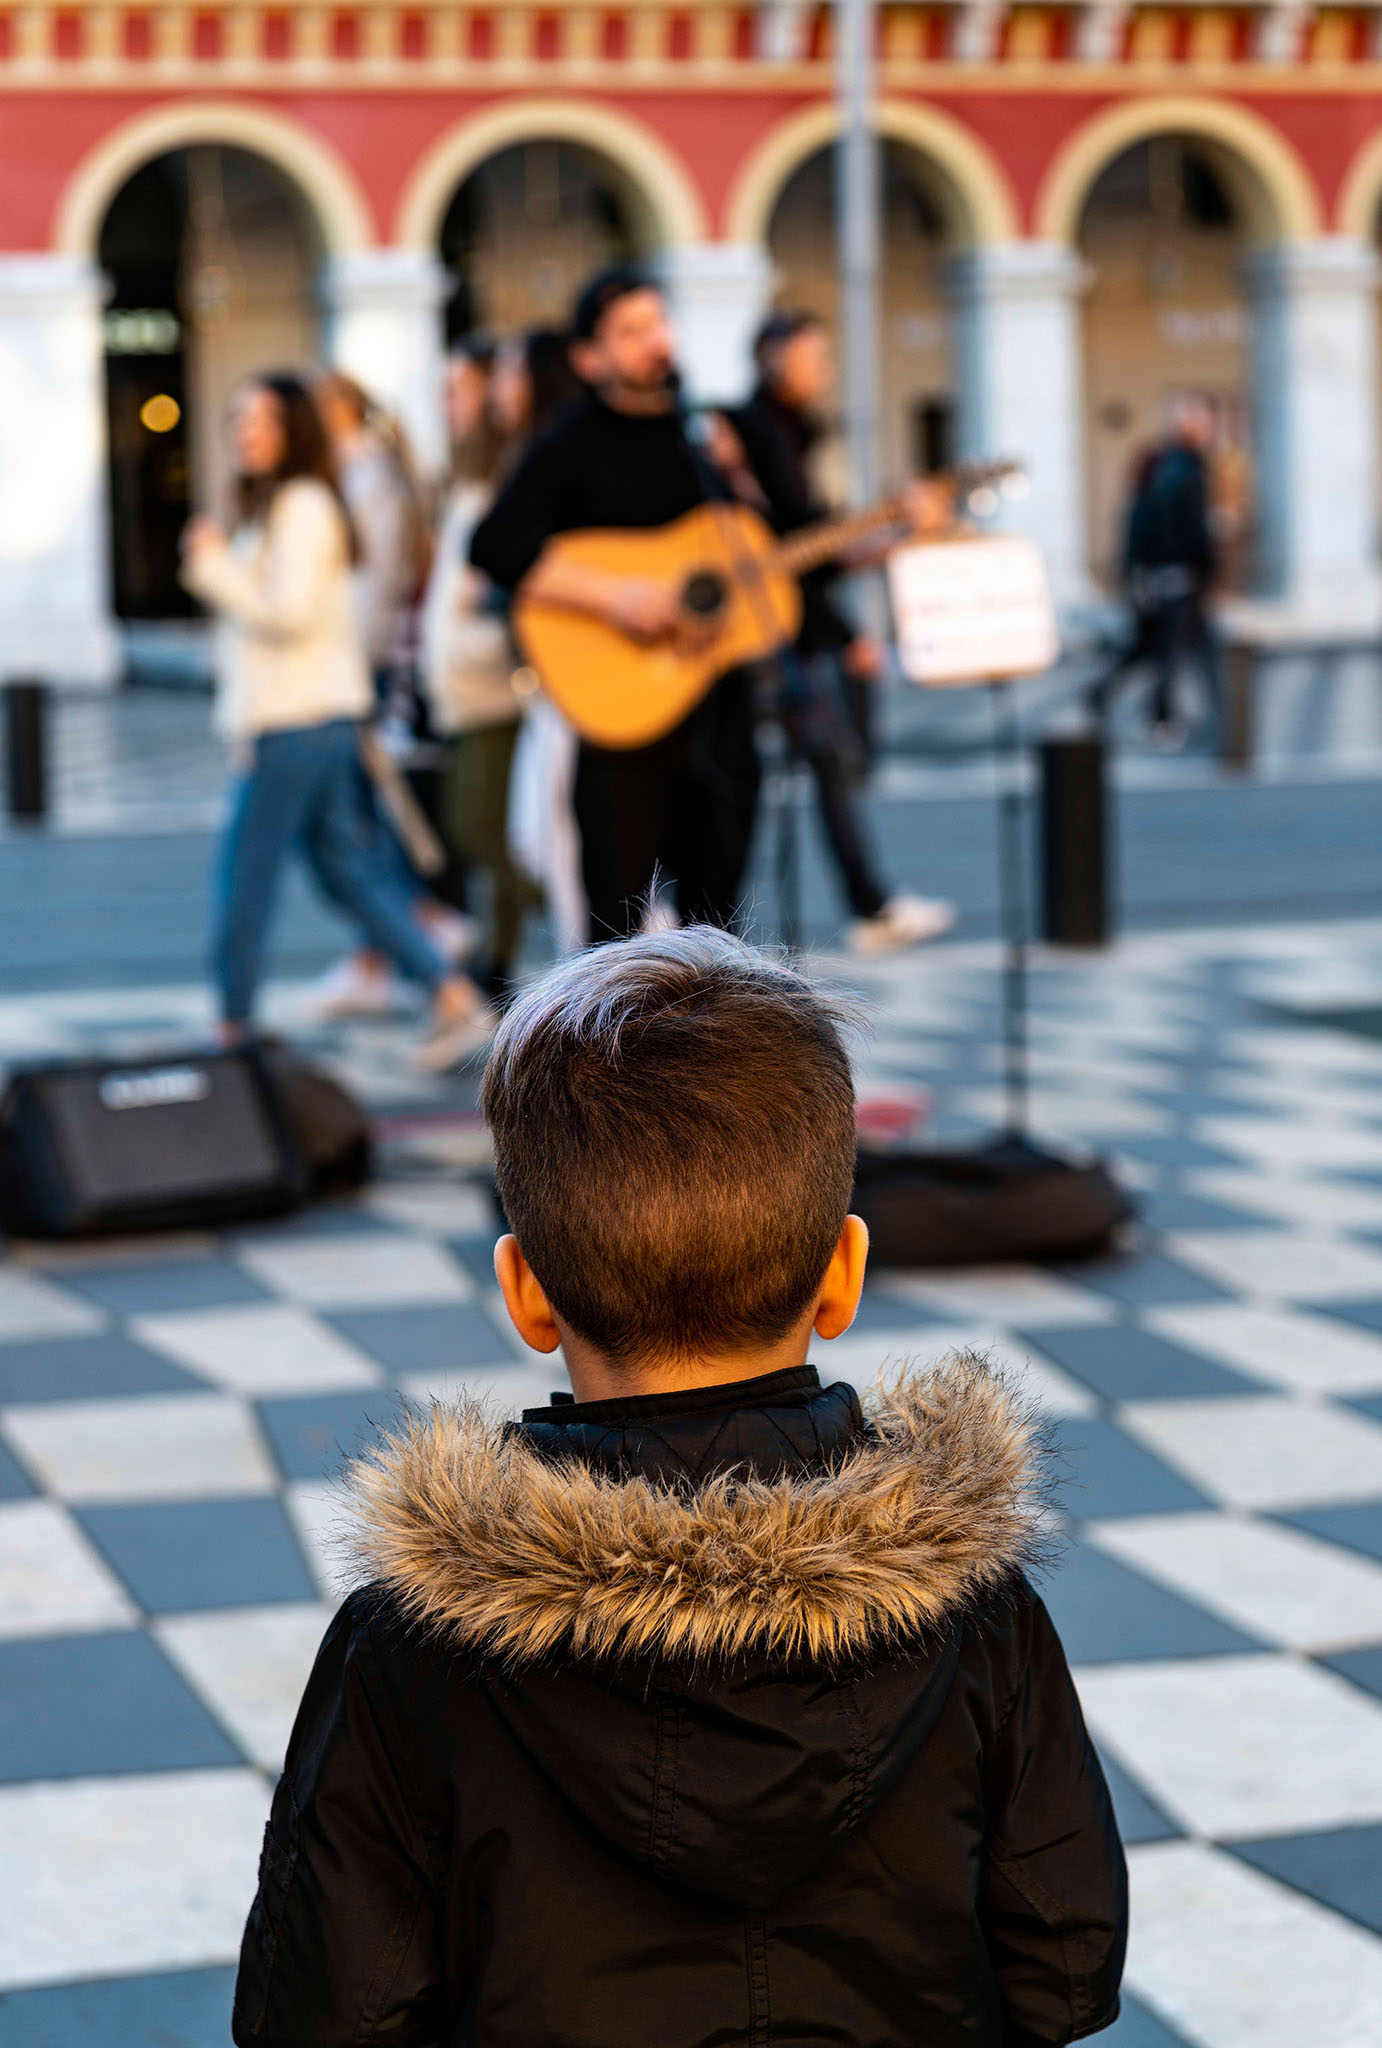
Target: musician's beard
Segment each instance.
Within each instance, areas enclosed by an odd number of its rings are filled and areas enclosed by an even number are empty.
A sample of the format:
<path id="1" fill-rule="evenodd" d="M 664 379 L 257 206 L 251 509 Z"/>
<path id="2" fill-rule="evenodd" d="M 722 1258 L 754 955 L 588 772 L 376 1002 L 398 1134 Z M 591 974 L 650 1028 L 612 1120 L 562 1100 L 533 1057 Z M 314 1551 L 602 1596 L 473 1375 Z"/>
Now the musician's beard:
<path id="1" fill-rule="evenodd" d="M 624 376 L 612 380 L 604 388 L 605 397 L 618 406 L 621 396 L 629 408 L 654 412 L 674 409 L 678 401 L 682 382 L 681 375 L 675 364 L 669 362 L 637 379 Z"/>

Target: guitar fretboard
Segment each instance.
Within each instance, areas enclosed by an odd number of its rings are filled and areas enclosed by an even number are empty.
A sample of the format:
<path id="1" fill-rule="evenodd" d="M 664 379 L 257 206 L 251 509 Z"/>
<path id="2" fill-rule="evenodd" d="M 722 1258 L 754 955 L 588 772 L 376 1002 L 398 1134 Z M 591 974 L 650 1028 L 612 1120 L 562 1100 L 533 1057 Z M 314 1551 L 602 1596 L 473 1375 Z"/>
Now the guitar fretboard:
<path id="1" fill-rule="evenodd" d="M 909 526 L 906 498 L 900 493 L 856 513 L 808 528 L 778 543 L 776 563 L 790 574 L 801 576 L 869 542 L 879 540 L 891 530 Z M 932 480 L 953 487 L 961 497 L 981 484 L 998 481 L 1013 473 L 1016 464 L 1006 462 L 962 463 Z"/>

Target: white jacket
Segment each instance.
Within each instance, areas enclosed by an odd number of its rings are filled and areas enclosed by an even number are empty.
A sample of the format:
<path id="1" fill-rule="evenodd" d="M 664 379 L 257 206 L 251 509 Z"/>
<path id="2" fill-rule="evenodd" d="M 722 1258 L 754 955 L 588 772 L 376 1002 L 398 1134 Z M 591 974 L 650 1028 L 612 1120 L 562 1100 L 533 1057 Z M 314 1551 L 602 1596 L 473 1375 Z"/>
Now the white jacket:
<path id="1" fill-rule="evenodd" d="M 485 579 L 468 565 L 469 538 L 487 508 L 492 493 L 480 484 L 459 486 L 448 504 L 422 606 L 422 661 L 425 687 L 435 730 L 451 734 L 514 722 L 524 708 L 512 682 L 515 661 L 505 621 L 483 607 Z"/>
<path id="2" fill-rule="evenodd" d="M 185 586 L 220 613 L 216 726 L 229 739 L 368 716 L 373 707 L 372 687 L 352 594 L 347 526 L 339 504 L 327 485 L 313 478 L 295 478 L 279 487 L 264 522 L 240 529 L 229 544 L 200 550 L 183 568 Z"/>

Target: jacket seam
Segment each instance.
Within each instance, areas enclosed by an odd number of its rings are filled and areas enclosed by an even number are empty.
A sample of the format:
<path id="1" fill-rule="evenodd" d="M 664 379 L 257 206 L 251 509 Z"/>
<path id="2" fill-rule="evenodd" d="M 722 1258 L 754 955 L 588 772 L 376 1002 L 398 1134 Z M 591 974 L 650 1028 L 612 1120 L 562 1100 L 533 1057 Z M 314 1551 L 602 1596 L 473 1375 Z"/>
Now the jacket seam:
<path id="1" fill-rule="evenodd" d="M 1081 1956 L 1087 1937 L 1083 1935 L 1070 1935 L 1060 1929 L 1055 1916 L 1060 1911 L 1059 1902 L 1042 1884 L 1027 1873 L 1019 1874 L 1018 1865 L 995 1848 L 991 1851 L 993 1858 L 1018 1893 L 1039 1915 L 1059 1946 L 1072 2029 L 1078 2030 L 1071 2038 L 1089 2031 L 1085 2023 L 1089 2019 L 1092 2002 L 1088 1994 L 1080 1989 L 1087 1971 Z"/>
<path id="2" fill-rule="evenodd" d="M 650 1857 L 657 1867 L 664 1868 L 669 1858 L 675 1825 L 678 1787 L 682 1715 L 679 1702 L 665 1694 L 659 1703 L 658 1726 L 649 1846 Z"/>
<path id="3" fill-rule="evenodd" d="M 746 1956 L 748 1972 L 749 2012 L 749 2029 L 748 2048 L 771 2048 L 771 2011 L 766 1922 L 761 1916 L 748 1919 L 746 1926 Z"/>

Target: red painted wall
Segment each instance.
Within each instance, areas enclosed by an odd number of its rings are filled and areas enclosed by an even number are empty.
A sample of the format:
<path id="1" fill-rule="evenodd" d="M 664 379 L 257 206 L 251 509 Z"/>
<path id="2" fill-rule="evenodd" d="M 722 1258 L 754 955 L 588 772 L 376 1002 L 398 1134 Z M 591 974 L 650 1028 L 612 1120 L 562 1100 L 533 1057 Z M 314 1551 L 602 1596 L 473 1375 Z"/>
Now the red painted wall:
<path id="1" fill-rule="evenodd" d="M 62 190 L 81 158 L 110 130 L 137 113 L 181 96 L 153 93 L 60 93 L 33 89 L 0 101 L 0 247 L 13 251 L 48 247 Z M 441 132 L 507 94 L 301 92 L 228 95 L 224 98 L 266 105 L 322 135 L 353 168 L 372 205 L 378 237 L 387 240 L 400 193 L 422 154 Z M 714 228 L 722 224 L 724 203 L 737 171 L 757 139 L 778 119 L 818 100 L 820 95 L 735 93 L 712 97 L 690 92 L 569 94 L 619 105 L 657 130 L 685 160 L 705 197 Z M 925 103 L 946 110 L 981 136 L 1005 166 L 1026 219 L 1053 154 L 1075 127 L 1127 94 L 948 92 L 927 94 Z M 1310 167 L 1329 210 L 1357 148 L 1382 126 L 1382 100 L 1369 94 L 1232 94 L 1292 141 Z"/>

